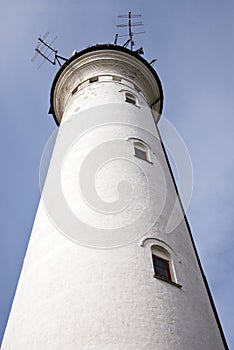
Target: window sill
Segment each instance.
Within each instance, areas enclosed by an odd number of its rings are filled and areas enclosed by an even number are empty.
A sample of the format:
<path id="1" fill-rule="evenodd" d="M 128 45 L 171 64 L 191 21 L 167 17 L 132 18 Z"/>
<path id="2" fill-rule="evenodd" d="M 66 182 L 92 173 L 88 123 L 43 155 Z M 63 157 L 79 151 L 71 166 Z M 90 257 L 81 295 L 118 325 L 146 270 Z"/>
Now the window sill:
<path id="1" fill-rule="evenodd" d="M 135 156 L 136 158 L 144 161 L 152 165 L 153 165 L 153 162 L 149 161 L 150 160 L 144 159 L 139 157 L 134 154 L 134 158 Z"/>
<path id="2" fill-rule="evenodd" d="M 132 103 L 125 100 L 125 102 L 140 109 L 140 106 L 137 104 Z"/>
<path id="3" fill-rule="evenodd" d="M 181 287 L 183 286 L 173 281 L 168 280 L 156 275 L 153 275 L 153 277 L 160 280 L 168 283 L 179 288 L 183 288 Z"/>

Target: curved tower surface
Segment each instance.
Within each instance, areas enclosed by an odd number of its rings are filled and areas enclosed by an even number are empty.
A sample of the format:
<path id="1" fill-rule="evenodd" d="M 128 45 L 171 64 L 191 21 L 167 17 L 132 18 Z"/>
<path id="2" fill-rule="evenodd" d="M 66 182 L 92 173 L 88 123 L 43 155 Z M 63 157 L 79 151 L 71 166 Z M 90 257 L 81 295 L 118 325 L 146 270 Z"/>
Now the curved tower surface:
<path id="1" fill-rule="evenodd" d="M 163 350 L 171 349 L 184 350 L 217 350 L 228 349 L 210 292 L 199 261 L 187 221 L 180 203 L 174 181 L 157 127 L 162 109 L 163 95 L 160 80 L 151 65 L 135 52 L 116 45 L 98 45 L 76 53 L 58 71 L 52 86 L 50 111 L 59 127 L 55 145 L 42 195 L 2 345 L 2 350 Z"/>

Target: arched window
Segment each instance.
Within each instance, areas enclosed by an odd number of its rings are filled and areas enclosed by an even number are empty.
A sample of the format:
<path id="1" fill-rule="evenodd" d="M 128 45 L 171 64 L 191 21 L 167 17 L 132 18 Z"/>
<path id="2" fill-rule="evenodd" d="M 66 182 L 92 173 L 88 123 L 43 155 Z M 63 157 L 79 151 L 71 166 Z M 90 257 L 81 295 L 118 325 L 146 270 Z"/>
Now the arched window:
<path id="1" fill-rule="evenodd" d="M 150 161 L 149 150 L 147 146 L 143 143 L 138 141 L 133 142 L 134 146 L 135 157 L 139 158 L 143 160 Z"/>
<path id="2" fill-rule="evenodd" d="M 179 288 L 182 288 L 182 285 L 178 284 L 176 277 L 174 268 L 172 258 L 170 254 L 166 249 L 159 245 L 153 245 L 151 248 L 152 258 L 152 262 L 154 273 L 154 277 L 161 280 L 165 281 Z"/>
<path id="3" fill-rule="evenodd" d="M 172 265 L 171 261 L 171 257 L 167 250 L 160 246 L 156 245 L 154 247 L 153 245 L 151 249 L 152 253 L 152 259 L 155 277 L 168 281 L 173 281 Z"/>

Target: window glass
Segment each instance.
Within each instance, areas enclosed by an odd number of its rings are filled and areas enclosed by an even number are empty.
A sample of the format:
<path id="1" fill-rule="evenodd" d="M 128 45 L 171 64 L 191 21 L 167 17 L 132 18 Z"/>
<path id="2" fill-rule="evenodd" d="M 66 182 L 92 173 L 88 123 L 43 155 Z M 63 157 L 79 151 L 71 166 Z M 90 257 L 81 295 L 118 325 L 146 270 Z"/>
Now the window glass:
<path id="1" fill-rule="evenodd" d="M 126 93 L 125 96 L 125 101 L 132 104 L 136 105 L 136 97 L 133 95 L 129 93 Z"/>
<path id="2" fill-rule="evenodd" d="M 144 160 L 147 160 L 147 152 L 144 150 L 138 149 L 140 148 L 135 147 L 135 156 Z"/>
<path id="3" fill-rule="evenodd" d="M 135 143 L 134 141 L 134 148 L 135 156 L 143 160 L 150 161 L 149 153 L 149 149 L 148 148 L 144 143 L 136 141 Z"/>
<path id="4" fill-rule="evenodd" d="M 160 257 L 153 255 L 152 254 L 153 262 L 153 263 L 155 275 L 160 277 L 166 280 L 171 281 L 171 277 L 169 265 L 169 261 L 166 260 Z"/>

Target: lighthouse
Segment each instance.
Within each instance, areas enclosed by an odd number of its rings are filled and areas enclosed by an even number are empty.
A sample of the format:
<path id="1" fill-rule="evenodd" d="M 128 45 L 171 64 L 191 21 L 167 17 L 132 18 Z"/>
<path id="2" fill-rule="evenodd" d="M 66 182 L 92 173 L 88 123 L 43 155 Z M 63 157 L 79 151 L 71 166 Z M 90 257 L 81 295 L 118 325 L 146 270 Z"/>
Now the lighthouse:
<path id="1" fill-rule="evenodd" d="M 61 66 L 52 84 L 50 102 L 50 112 L 59 128 L 48 172 L 3 341 L 1 350 L 157 350 L 177 349 L 182 350 L 217 350 L 228 349 L 212 298 L 196 251 L 188 223 L 179 199 L 175 183 L 157 126 L 163 108 L 163 92 L 159 77 L 150 64 L 136 52 L 121 46 L 108 44 L 93 46 L 74 54 Z"/>

